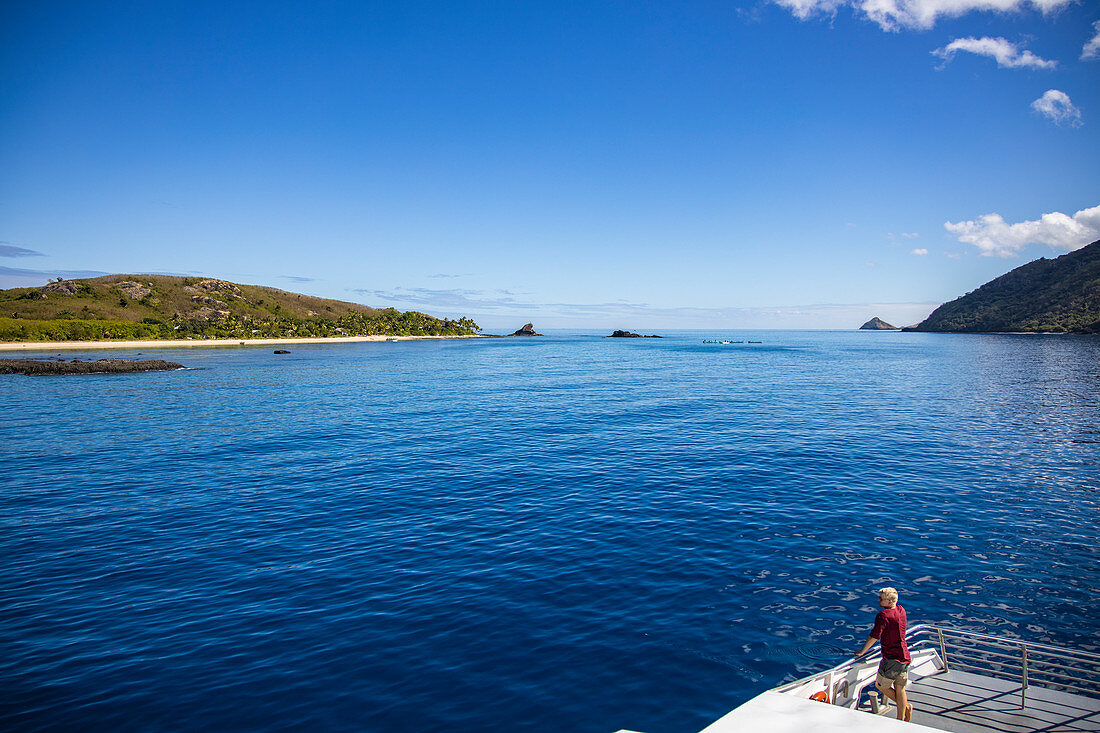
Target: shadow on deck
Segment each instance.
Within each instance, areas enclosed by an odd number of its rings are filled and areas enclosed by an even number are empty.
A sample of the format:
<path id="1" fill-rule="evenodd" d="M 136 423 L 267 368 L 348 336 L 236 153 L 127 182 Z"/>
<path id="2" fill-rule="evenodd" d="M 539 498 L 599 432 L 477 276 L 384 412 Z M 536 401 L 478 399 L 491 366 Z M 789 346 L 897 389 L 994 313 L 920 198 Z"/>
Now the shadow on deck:
<path id="1" fill-rule="evenodd" d="M 1033 685 L 1028 687 L 1025 707 L 1021 708 L 1020 685 L 987 676 L 951 670 L 914 680 L 907 691 L 915 710 L 912 722 L 954 733 L 1065 733 L 1100 732 L 1100 699 L 1053 690 Z"/>

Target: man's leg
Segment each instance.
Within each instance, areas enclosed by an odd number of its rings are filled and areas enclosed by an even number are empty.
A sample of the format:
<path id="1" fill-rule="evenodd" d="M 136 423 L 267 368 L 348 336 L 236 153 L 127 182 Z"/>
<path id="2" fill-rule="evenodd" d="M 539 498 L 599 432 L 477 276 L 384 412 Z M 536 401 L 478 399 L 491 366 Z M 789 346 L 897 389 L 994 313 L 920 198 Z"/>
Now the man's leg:
<path id="1" fill-rule="evenodd" d="M 875 684 L 877 689 L 882 693 L 884 697 L 896 703 L 896 695 L 892 687 L 885 684 L 881 679 L 877 679 Z"/>
<path id="2" fill-rule="evenodd" d="M 877 711 L 880 715 L 887 714 L 890 710 L 890 702 L 893 701 L 895 705 L 898 701 L 894 701 L 894 696 L 893 689 L 890 685 L 890 681 L 880 675 L 875 681 L 875 685 L 882 697 L 882 708 Z"/>
<path id="3" fill-rule="evenodd" d="M 894 681 L 891 699 L 895 700 L 897 711 L 897 719 L 905 721 L 911 721 L 913 707 L 908 703 L 906 689 L 906 676 L 903 675 Z"/>

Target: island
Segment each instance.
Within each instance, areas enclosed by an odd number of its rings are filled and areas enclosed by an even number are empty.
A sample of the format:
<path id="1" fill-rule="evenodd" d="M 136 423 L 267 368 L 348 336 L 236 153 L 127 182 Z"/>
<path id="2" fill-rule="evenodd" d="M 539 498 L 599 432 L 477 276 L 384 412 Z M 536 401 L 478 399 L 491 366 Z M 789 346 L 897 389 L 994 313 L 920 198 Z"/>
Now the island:
<path id="1" fill-rule="evenodd" d="M 861 326 L 859 330 L 899 330 L 898 328 L 882 320 L 876 316 L 872 318 Z"/>
<path id="2" fill-rule="evenodd" d="M 33 359 L 0 359 L 0 374 L 20 374 L 32 376 L 145 372 L 154 371 L 172 371 L 186 369 L 182 364 L 160 360 L 139 360 L 101 359 L 93 361 L 85 361 L 74 359 L 70 361 Z"/>
<path id="3" fill-rule="evenodd" d="M 511 334 L 513 336 L 542 336 L 542 334 L 536 333 L 533 328 L 533 323 L 526 323 L 523 327 Z"/>
<path id="4" fill-rule="evenodd" d="M 662 336 L 656 335 L 645 335 L 623 330 L 615 330 L 608 338 L 663 338 Z"/>
<path id="5" fill-rule="evenodd" d="M 70 280 L 58 279 L 43 286 L 0 290 L 0 342 L 29 342 L 148 341 L 299 339 L 374 337 L 451 337 L 479 335 L 480 327 L 469 318 L 443 319 L 414 311 L 401 312 L 391 308 L 375 308 L 357 303 L 321 298 L 263 286 L 240 284 L 214 278 L 132 274 Z"/>
<path id="6" fill-rule="evenodd" d="M 1016 268 L 957 299 L 940 306 L 926 319 L 916 326 L 904 327 L 902 331 L 971 333 L 1012 332 L 1100 334 L 1100 240 L 1076 250 L 1053 259 L 1041 258 Z"/>

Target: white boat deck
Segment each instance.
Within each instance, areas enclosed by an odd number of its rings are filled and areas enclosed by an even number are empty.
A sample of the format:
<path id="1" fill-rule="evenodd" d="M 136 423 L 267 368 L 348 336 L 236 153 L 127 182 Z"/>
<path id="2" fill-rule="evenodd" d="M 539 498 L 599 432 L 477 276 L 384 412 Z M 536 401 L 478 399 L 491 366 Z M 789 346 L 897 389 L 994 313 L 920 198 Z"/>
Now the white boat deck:
<path id="1" fill-rule="evenodd" d="M 878 665 L 878 654 L 844 663 L 823 672 L 781 686 L 758 695 L 704 729 L 703 733 L 828 733 L 850 731 L 869 733 L 945 731 L 949 733 L 1100 733 L 1100 654 L 931 626 L 918 626 L 910 630 L 914 638 L 907 695 L 915 710 L 910 723 L 896 720 L 896 708 L 872 712 L 879 705 L 874 683 Z M 817 701 L 811 696 L 827 697 L 828 702 Z"/>
<path id="2" fill-rule="evenodd" d="M 899 722 L 892 714 L 888 717 L 772 691 L 768 691 L 745 703 L 704 729 L 702 733 L 903 733 L 935 733 L 935 729 L 916 723 Z"/>
<path id="3" fill-rule="evenodd" d="M 908 696 L 915 709 L 911 724 L 898 721 L 893 707 L 884 715 L 871 714 L 869 700 L 865 699 L 857 709 L 823 703 L 773 691 L 766 692 L 744 704 L 704 729 L 703 733 L 735 733 L 757 731 L 780 733 L 851 731 L 871 733 L 948 731 L 954 733 L 1069 733 L 1100 732 L 1100 699 L 1029 686 L 1025 707 L 1021 708 L 1020 686 L 988 676 L 952 671 L 925 677 L 909 686 Z"/>
<path id="4" fill-rule="evenodd" d="M 958 671 L 949 671 L 922 678 L 910 686 L 908 696 L 915 709 L 913 722 L 952 733 L 1079 733 L 1085 731 L 1100 732 L 1100 698 L 1062 692 L 1034 685 L 1028 687 L 1025 706 L 1021 707 L 1020 684 L 982 675 Z"/>

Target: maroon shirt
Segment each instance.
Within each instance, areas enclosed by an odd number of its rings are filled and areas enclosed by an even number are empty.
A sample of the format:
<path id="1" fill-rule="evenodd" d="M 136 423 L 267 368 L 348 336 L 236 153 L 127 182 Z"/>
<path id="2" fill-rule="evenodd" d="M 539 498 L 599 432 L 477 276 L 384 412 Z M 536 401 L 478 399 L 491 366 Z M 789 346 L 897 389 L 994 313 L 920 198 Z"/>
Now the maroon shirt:
<path id="1" fill-rule="evenodd" d="M 893 608 L 881 610 L 876 617 L 874 626 L 870 634 L 872 638 L 880 639 L 882 654 L 883 658 L 898 660 L 908 664 L 911 660 L 905 641 L 906 624 L 907 620 L 904 608 L 899 605 Z"/>

